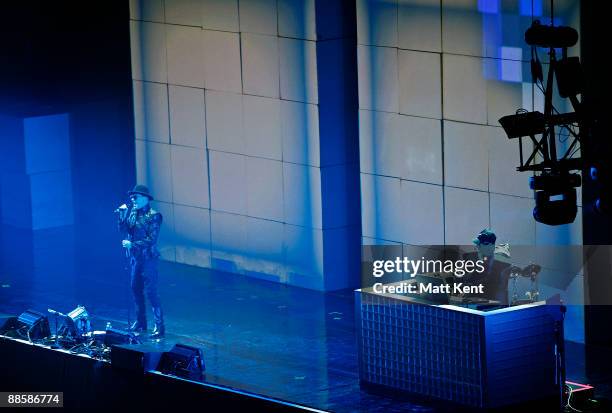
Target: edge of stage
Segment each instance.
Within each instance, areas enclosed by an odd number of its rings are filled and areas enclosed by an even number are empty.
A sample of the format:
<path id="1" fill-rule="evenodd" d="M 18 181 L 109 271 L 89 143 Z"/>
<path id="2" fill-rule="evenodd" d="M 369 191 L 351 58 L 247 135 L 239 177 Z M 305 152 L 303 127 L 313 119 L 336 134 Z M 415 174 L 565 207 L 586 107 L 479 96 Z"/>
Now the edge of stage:
<path id="1" fill-rule="evenodd" d="M 288 402 L 227 387 L 185 379 L 151 370 L 143 372 L 114 366 L 109 362 L 95 359 L 88 356 L 4 336 L 0 336 L 0 363 L 3 367 L 3 373 L 0 377 L 3 390 L 37 392 L 63 392 L 64 408 L 88 408 L 135 407 L 151 409 L 192 405 L 210 406 L 222 406 L 229 409 L 245 409 L 263 411 L 301 412 L 308 411 L 316 412 L 321 411 Z"/>

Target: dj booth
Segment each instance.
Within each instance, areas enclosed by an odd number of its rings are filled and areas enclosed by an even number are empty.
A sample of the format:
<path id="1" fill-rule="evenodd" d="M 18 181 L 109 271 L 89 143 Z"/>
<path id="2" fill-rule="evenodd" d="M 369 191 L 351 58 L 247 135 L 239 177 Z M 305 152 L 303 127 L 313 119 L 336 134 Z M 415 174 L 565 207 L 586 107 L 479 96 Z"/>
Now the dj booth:
<path id="1" fill-rule="evenodd" d="M 552 403 L 551 412 L 561 402 L 561 385 L 564 381 L 563 326 L 564 308 L 561 304 L 551 305 L 544 301 L 510 307 L 434 303 L 414 296 L 375 293 L 372 288 L 356 289 L 356 320 L 359 356 L 359 377 L 362 386 L 393 393 L 405 393 L 420 398 L 433 399 L 478 409 L 488 409 L 547 399 Z"/>

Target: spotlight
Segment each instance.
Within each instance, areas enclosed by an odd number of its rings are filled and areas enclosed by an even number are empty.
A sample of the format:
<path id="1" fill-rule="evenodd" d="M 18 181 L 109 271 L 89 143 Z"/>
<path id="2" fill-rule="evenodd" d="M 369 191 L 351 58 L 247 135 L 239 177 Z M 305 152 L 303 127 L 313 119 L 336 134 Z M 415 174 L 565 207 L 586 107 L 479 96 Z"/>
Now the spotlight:
<path id="1" fill-rule="evenodd" d="M 88 333 L 92 331 L 91 325 L 88 313 L 85 307 L 79 305 L 73 310 L 67 314 L 67 318 L 72 321 L 71 326 L 74 330 L 76 336 L 84 336 Z"/>
<path id="2" fill-rule="evenodd" d="M 92 329 L 87 310 L 83 306 L 79 305 L 76 308 L 67 314 L 64 314 L 50 308 L 47 311 L 62 320 L 62 324 L 56 334 L 63 337 L 69 337 L 75 339 L 79 339 L 84 337 L 93 330 Z"/>
<path id="3" fill-rule="evenodd" d="M 569 190 L 581 186 L 581 176 L 578 174 L 566 174 L 560 175 L 545 174 L 529 177 L 529 185 L 532 190 L 541 190 L 546 191 L 552 194 L 560 194 Z"/>
<path id="4" fill-rule="evenodd" d="M 51 334 L 48 319 L 45 315 L 37 311 L 29 309 L 21 314 L 19 317 L 3 317 L 1 320 L 5 322 L 0 327 L 0 334 L 22 339 L 26 337 L 29 341 L 47 338 Z"/>
<path id="5" fill-rule="evenodd" d="M 536 191 L 535 196 L 536 205 L 533 211 L 533 215 L 536 221 L 549 225 L 558 225 L 567 224 L 573 222 L 577 213 L 577 208 L 576 203 L 577 197 L 575 188 L 581 186 L 581 177 L 577 174 L 570 174 L 566 172 L 562 174 L 544 174 L 530 177 L 529 184 L 531 189 Z"/>
<path id="6" fill-rule="evenodd" d="M 578 40 L 578 34 L 576 30 L 570 27 L 564 26 L 552 26 L 542 25 L 540 21 L 538 19 L 532 23 L 531 27 L 526 30 L 525 35 L 525 40 L 528 45 L 546 48 L 566 48 L 574 46 Z"/>
<path id="7" fill-rule="evenodd" d="M 577 212 L 576 200 L 577 200 L 575 187 L 560 193 L 552 193 L 548 191 L 536 191 L 536 204 L 533 210 L 533 215 L 535 220 L 541 223 L 552 226 L 572 223 L 575 219 Z M 560 195 L 561 199 L 551 199 Z"/>
<path id="8" fill-rule="evenodd" d="M 545 116 L 540 112 L 536 111 L 534 112 L 524 112 L 505 116 L 499 119 L 499 122 L 510 139 L 518 138 L 526 136 L 532 136 L 544 133 L 546 128 Z"/>
<path id="9" fill-rule="evenodd" d="M 24 330 L 29 340 L 33 340 L 42 339 L 51 336 L 48 318 L 44 314 L 34 310 L 29 309 L 21 314 L 18 318 L 18 327 Z"/>

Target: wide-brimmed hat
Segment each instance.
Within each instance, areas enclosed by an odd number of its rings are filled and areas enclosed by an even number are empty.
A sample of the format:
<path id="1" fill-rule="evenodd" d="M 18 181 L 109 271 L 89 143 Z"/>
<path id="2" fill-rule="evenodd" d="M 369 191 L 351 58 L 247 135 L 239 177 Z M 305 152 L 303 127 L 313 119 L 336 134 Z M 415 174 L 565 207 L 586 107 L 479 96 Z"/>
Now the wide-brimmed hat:
<path id="1" fill-rule="evenodd" d="M 143 185 L 137 185 L 132 189 L 134 190 L 129 191 L 128 194 L 130 196 L 135 194 L 139 194 L 145 196 L 149 198 L 149 200 L 153 200 L 154 199 L 149 190 L 147 186 Z"/>

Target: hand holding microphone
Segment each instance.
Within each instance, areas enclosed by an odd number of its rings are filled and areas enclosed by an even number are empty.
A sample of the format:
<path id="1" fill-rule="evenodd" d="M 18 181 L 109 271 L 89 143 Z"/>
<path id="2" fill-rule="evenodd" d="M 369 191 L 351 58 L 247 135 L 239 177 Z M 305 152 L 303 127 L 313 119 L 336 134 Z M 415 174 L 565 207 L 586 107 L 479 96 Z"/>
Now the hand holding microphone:
<path id="1" fill-rule="evenodd" d="M 115 210 L 114 213 L 119 213 L 120 215 L 120 220 L 123 221 L 125 220 L 128 210 L 128 206 L 124 203 Z"/>

